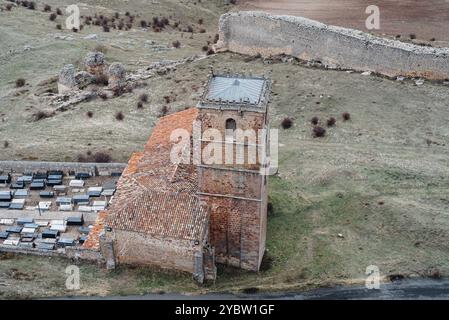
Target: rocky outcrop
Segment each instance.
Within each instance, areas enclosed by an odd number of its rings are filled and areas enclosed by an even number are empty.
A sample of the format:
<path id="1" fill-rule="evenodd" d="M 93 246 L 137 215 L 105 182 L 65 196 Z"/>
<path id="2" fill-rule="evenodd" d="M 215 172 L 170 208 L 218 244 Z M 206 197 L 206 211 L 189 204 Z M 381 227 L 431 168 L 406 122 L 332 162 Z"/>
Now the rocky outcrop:
<path id="1" fill-rule="evenodd" d="M 105 58 L 103 53 L 99 52 L 91 52 L 86 56 L 84 60 L 84 64 L 86 68 L 86 71 L 93 75 L 98 76 L 104 75 L 105 71 Z"/>
<path id="2" fill-rule="evenodd" d="M 62 68 L 59 75 L 58 84 L 58 92 L 61 93 L 69 92 L 77 88 L 77 84 L 75 78 L 75 69 L 74 65 L 70 64 L 67 64 Z"/>
<path id="3" fill-rule="evenodd" d="M 126 78 L 125 80 L 126 72 L 124 67 L 121 63 L 115 62 L 110 65 L 108 73 L 109 74 L 109 78 L 108 87 L 112 90 L 118 90 L 123 89 L 126 83 Z"/>
<path id="4" fill-rule="evenodd" d="M 449 78 L 449 48 L 437 48 L 427 47 L 376 37 L 360 31 L 328 25 L 300 17 L 271 15 L 263 12 L 252 12 L 226 13 L 220 18 L 219 29 L 220 39 L 216 47 L 221 50 L 227 50 L 244 54 L 268 56 L 284 54 L 293 56 L 306 61 L 317 61 L 330 68 L 352 69 L 362 71 L 371 71 L 391 77 L 399 76 L 418 77 L 441 80 Z"/>

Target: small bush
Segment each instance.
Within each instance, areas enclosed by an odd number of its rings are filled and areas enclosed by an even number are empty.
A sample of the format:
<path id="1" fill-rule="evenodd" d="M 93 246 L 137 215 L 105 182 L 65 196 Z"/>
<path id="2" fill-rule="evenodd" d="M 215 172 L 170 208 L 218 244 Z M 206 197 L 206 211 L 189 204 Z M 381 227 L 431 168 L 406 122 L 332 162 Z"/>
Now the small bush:
<path id="1" fill-rule="evenodd" d="M 119 16 L 119 12 L 115 12 L 114 16 L 117 20 L 118 19 L 120 15 Z"/>
<path id="2" fill-rule="evenodd" d="M 74 27 L 72 28 L 72 32 L 76 32 L 74 33 L 78 32 L 78 29 Z"/>
<path id="3" fill-rule="evenodd" d="M 219 34 L 216 34 L 214 38 L 214 43 L 217 43 L 219 40 Z"/>
<path id="4" fill-rule="evenodd" d="M 88 111 L 86 114 L 88 118 L 92 118 L 93 116 L 93 112 L 92 111 Z"/>
<path id="5" fill-rule="evenodd" d="M 62 25 L 61 24 L 57 24 L 56 27 L 58 30 L 62 30 Z"/>
<path id="6" fill-rule="evenodd" d="M 168 114 L 169 110 L 168 106 L 166 106 L 164 105 L 161 109 L 161 115 L 164 116 Z"/>
<path id="7" fill-rule="evenodd" d="M 201 17 L 198 21 L 198 24 L 201 25 L 205 22 L 204 21 Z"/>
<path id="8" fill-rule="evenodd" d="M 58 15 L 62 15 L 62 10 L 59 8 L 56 9 L 56 14 Z"/>
<path id="9" fill-rule="evenodd" d="M 30 2 L 24 2 L 27 4 L 23 6 L 26 7 L 31 10 L 35 10 L 36 9 L 36 5 L 34 1 L 33 3 L 32 1 Z"/>
<path id="10" fill-rule="evenodd" d="M 48 113 L 43 111 L 39 111 L 37 112 L 32 116 L 34 116 L 34 120 L 37 121 L 47 118 L 51 117 L 53 115 L 52 113 Z"/>
<path id="11" fill-rule="evenodd" d="M 144 103 L 147 103 L 148 101 L 148 95 L 149 94 L 143 93 L 139 96 L 139 100 Z"/>
<path id="12" fill-rule="evenodd" d="M 311 120 L 311 124 L 313 125 L 317 125 L 319 122 L 319 118 L 317 117 L 313 117 Z"/>
<path id="13" fill-rule="evenodd" d="M 326 133 L 326 130 L 323 128 L 319 126 L 315 126 L 313 129 L 313 136 L 316 137 L 324 137 Z"/>
<path id="14" fill-rule="evenodd" d="M 209 50 L 209 46 L 207 45 L 206 45 L 202 47 L 202 51 L 207 52 Z"/>
<path id="15" fill-rule="evenodd" d="M 51 21 L 55 21 L 57 17 L 58 16 L 54 13 L 51 13 L 49 16 L 49 20 Z"/>
<path id="16" fill-rule="evenodd" d="M 3 146 L 5 147 L 3 148 L 8 148 L 9 146 L 9 142 L 8 141 L 4 141 Z"/>
<path id="17" fill-rule="evenodd" d="M 412 39 L 416 39 L 416 35 L 415 34 L 411 34 L 409 35 L 410 39 L 414 40 Z"/>
<path id="18" fill-rule="evenodd" d="M 51 6 L 47 4 L 45 4 L 44 7 L 43 11 L 46 12 L 51 12 Z"/>
<path id="19" fill-rule="evenodd" d="M 24 86 L 26 82 L 25 79 L 21 78 L 17 79 L 15 82 L 15 86 L 18 87 L 22 87 Z"/>
<path id="20" fill-rule="evenodd" d="M 330 127 L 334 126 L 336 122 L 336 119 L 333 117 L 332 117 L 328 119 L 327 122 L 327 126 Z"/>
<path id="21" fill-rule="evenodd" d="M 206 33 L 206 29 L 202 28 L 199 30 L 199 33 Z"/>
<path id="22" fill-rule="evenodd" d="M 140 23 L 141 27 L 143 28 L 147 28 L 147 22 L 145 20 L 141 20 Z"/>
<path id="23" fill-rule="evenodd" d="M 186 32 L 193 33 L 193 31 L 194 31 L 192 26 L 188 25 L 190 26 L 187 26 Z"/>
<path id="24" fill-rule="evenodd" d="M 281 125 L 283 129 L 288 129 L 292 127 L 293 125 L 293 121 L 292 119 L 287 117 L 282 120 Z"/>
<path id="25" fill-rule="evenodd" d="M 103 100 L 107 100 L 108 98 L 107 94 L 105 92 L 102 92 L 98 93 L 98 96 Z"/>
<path id="26" fill-rule="evenodd" d="M 208 55 L 216 54 L 215 53 L 215 51 L 211 48 L 210 47 L 206 53 Z"/>
<path id="27" fill-rule="evenodd" d="M 180 48 L 181 46 L 181 45 L 180 41 L 177 40 L 172 43 L 172 44 L 174 48 Z"/>
<path id="28" fill-rule="evenodd" d="M 110 29 L 108 25 L 103 25 L 103 32 L 110 32 Z"/>
<path id="29" fill-rule="evenodd" d="M 6 11 L 11 11 L 12 7 L 12 5 L 11 4 L 7 4 L 5 7 Z"/>
<path id="30" fill-rule="evenodd" d="M 351 116 L 348 112 L 344 112 L 342 115 L 343 120 L 346 121 L 350 120 Z"/>
<path id="31" fill-rule="evenodd" d="M 431 38 L 430 41 L 432 42 L 436 41 L 436 38 Z"/>
<path id="32" fill-rule="evenodd" d="M 98 163 L 108 163 L 112 161 L 112 159 L 110 155 L 104 152 L 96 152 L 93 157 L 95 162 Z"/>
<path id="33" fill-rule="evenodd" d="M 142 109 L 143 107 L 143 103 L 140 101 L 137 102 L 137 107 L 138 109 Z"/>
<path id="34" fill-rule="evenodd" d="M 115 119 L 119 121 L 120 121 L 124 120 L 124 116 L 122 112 L 120 111 L 115 114 Z"/>

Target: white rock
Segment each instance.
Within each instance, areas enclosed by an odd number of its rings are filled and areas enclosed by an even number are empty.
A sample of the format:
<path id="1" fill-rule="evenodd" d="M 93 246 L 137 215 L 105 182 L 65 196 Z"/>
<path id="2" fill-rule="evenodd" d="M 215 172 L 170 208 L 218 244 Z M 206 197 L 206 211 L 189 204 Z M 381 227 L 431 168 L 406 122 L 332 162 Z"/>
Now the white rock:
<path id="1" fill-rule="evenodd" d="M 420 86 L 424 84 L 424 80 L 423 79 L 419 79 L 415 81 L 415 84 L 418 86 Z"/>
<path id="2" fill-rule="evenodd" d="M 90 34 L 82 38 L 85 39 L 90 40 L 95 39 L 99 38 L 98 37 L 97 34 Z"/>
<path id="3" fill-rule="evenodd" d="M 362 73 L 361 74 L 361 75 L 366 76 L 368 76 L 372 74 L 372 72 L 370 71 L 366 71 Z"/>

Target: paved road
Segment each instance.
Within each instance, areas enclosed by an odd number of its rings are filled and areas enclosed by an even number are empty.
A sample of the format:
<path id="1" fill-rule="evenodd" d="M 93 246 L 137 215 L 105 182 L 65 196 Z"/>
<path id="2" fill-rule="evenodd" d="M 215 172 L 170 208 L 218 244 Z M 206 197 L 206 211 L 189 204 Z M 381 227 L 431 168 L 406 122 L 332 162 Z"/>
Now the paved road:
<path id="1" fill-rule="evenodd" d="M 340 287 L 319 289 L 303 292 L 299 292 L 268 294 L 244 294 L 240 295 L 226 294 L 209 294 L 197 296 L 189 296 L 178 294 L 153 294 L 134 296 L 117 296 L 100 298 L 104 299 L 137 300 L 220 300 L 259 299 L 282 300 L 305 300 L 338 299 L 342 300 L 353 299 L 361 299 L 365 300 L 380 299 L 419 299 L 423 300 L 434 299 L 440 299 L 449 300 L 449 279 L 440 280 L 422 279 L 416 280 L 404 280 L 386 284 L 381 284 L 380 290 L 370 290 L 363 287 Z M 95 297 L 69 297 L 63 299 L 99 299 Z"/>

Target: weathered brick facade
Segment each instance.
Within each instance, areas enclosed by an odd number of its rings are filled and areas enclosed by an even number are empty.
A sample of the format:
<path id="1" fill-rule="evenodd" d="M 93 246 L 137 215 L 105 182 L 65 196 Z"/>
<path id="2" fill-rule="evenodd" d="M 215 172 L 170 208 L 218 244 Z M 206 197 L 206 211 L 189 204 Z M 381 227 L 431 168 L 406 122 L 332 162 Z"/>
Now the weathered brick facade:
<path id="1" fill-rule="evenodd" d="M 202 156 L 201 163 L 198 167 L 199 191 L 202 200 L 207 203 L 210 213 L 210 243 L 214 246 L 217 262 L 255 271 L 259 270 L 265 249 L 267 216 L 267 177 L 261 174 L 260 170 L 267 158 L 266 144 L 267 140 L 266 131 L 268 127 L 267 109 L 269 90 L 269 84 L 266 79 L 258 78 L 232 77 L 232 81 L 224 77 L 228 84 L 213 84 L 215 76 L 211 76 L 202 101 L 197 105 L 200 111 L 199 118 L 201 122 L 201 148 L 203 152 L 212 141 L 206 133 L 208 129 L 216 129 L 220 131 L 222 137 L 221 141 L 214 140 L 213 145 L 221 146 L 223 163 L 211 163 Z M 235 135 L 230 135 L 227 129 L 248 130 L 256 134 L 247 138 L 239 140 Z M 254 93 L 254 101 L 247 101 L 237 100 L 240 94 L 244 95 Z M 213 89 L 214 85 L 220 89 L 214 91 L 221 95 L 219 100 L 213 99 L 208 96 Z M 244 155 L 241 162 L 237 161 L 237 151 L 240 147 Z M 230 149 L 233 156 L 226 163 L 225 153 L 229 154 Z M 256 161 L 247 155 L 252 151 L 256 153 Z M 258 81 L 254 86 L 251 82 L 244 83 L 245 79 Z M 236 100 L 226 99 L 226 93 L 230 96 L 236 96 Z M 262 83 L 257 90 L 253 88 Z"/>

